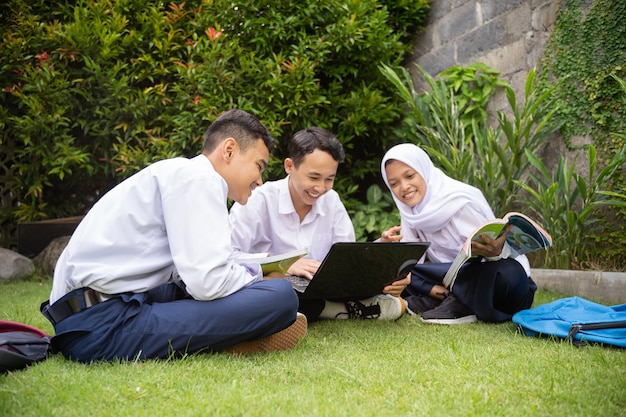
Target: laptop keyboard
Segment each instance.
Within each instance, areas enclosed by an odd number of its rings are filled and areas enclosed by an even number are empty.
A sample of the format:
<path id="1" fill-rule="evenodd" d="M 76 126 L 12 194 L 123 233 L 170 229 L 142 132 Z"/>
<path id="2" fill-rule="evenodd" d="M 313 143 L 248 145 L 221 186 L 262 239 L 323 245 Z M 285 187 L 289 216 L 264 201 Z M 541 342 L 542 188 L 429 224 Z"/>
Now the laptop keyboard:
<path id="1" fill-rule="evenodd" d="M 311 281 L 307 279 L 307 278 L 290 274 L 286 274 L 285 277 L 291 284 L 294 289 L 298 292 L 303 293 L 306 289 Z"/>

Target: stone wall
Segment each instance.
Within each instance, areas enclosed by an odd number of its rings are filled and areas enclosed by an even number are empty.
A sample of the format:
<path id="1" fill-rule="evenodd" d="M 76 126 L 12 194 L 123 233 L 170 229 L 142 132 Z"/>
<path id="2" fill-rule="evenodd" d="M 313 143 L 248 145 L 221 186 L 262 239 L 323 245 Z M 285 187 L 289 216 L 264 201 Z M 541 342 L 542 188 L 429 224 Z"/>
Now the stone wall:
<path id="1" fill-rule="evenodd" d="M 500 76 L 509 82 L 515 90 L 517 97 L 521 97 L 528 71 L 538 65 L 544 53 L 546 44 L 554 24 L 560 1 L 551 0 L 434 0 L 431 4 L 431 9 L 427 26 L 424 32 L 420 34 L 411 56 L 406 65 L 412 73 L 417 86 L 422 85 L 414 64 L 418 64 L 433 76 L 445 69 L 458 64 L 467 65 L 476 62 L 482 62 L 500 71 Z M 504 102 L 504 96 L 495 99 L 497 109 L 502 109 Z"/>
<path id="2" fill-rule="evenodd" d="M 411 71 L 416 88 L 425 88 L 415 65 L 420 65 L 432 76 L 454 65 L 468 65 L 475 62 L 482 62 L 500 71 L 500 77 L 506 80 L 513 88 L 519 103 L 523 98 L 524 85 L 529 70 L 540 65 L 551 32 L 554 26 L 557 12 L 563 3 L 558 0 L 433 0 L 426 29 L 419 34 L 411 55 L 404 64 Z M 577 151 L 570 151 L 558 134 L 554 134 L 539 155 L 550 170 L 555 167 L 560 155 L 564 155 L 569 162 L 573 161 Z M 509 106 L 504 93 L 500 92 L 490 100 L 489 106 L 492 116 L 498 110 L 510 113 Z M 584 175 L 589 170 L 583 157 L 577 165 L 577 171 Z M 574 144 L 579 145 L 590 143 L 591 138 L 573 138 Z"/>

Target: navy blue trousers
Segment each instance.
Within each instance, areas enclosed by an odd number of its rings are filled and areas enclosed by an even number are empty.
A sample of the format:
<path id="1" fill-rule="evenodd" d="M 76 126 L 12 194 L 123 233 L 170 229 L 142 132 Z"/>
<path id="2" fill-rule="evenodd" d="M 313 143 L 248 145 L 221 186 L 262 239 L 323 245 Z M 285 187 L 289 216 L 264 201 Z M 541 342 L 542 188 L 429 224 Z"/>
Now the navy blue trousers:
<path id="1" fill-rule="evenodd" d="M 504 259 L 492 262 L 481 262 L 477 259 L 473 259 L 465 264 L 460 270 L 451 292 L 464 304 L 472 310 L 479 320 L 489 322 L 499 322 L 510 321 L 515 312 L 531 307 L 537 287 L 533 280 L 527 276 L 523 267 L 513 259 Z M 411 274 L 411 284 L 403 291 L 403 296 L 416 295 L 429 295 L 430 291 L 434 285 L 442 285 L 442 281 L 451 263 L 427 263 L 416 265 Z"/>
<path id="2" fill-rule="evenodd" d="M 173 284 L 167 284 L 144 293 L 127 293 L 84 310 L 69 317 L 55 325 L 55 335 L 51 340 L 54 353 L 60 351 L 65 357 L 79 362 L 153 359 L 178 356 L 199 351 L 217 351 L 241 342 L 261 338 L 277 332 L 289 326 L 295 321 L 298 304 L 298 299 L 288 280 L 270 279 L 254 283 L 226 297 L 210 301 L 200 301 L 185 297 L 181 290 Z"/>

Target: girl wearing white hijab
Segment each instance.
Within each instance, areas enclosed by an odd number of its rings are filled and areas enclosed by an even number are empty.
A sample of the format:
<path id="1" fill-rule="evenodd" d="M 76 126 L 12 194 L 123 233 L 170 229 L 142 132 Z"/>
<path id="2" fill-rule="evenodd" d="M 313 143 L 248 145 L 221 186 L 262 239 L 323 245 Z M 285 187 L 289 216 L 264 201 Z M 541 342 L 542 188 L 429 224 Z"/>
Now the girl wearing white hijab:
<path id="1" fill-rule="evenodd" d="M 530 307 L 537 287 L 530 277 L 530 266 L 525 255 L 510 259 L 511 251 L 503 236 L 495 240 L 483 235 L 484 243 L 472 242 L 472 253 L 478 255 L 462 267 L 451 293 L 441 281 L 464 242 L 479 225 L 495 217 L 481 190 L 446 176 L 441 170 L 434 166 L 426 153 L 416 145 L 407 143 L 392 147 L 385 155 L 381 164 L 383 179 L 390 190 L 401 215 L 401 224 L 382 233 L 381 242 L 407 241 L 424 241 L 432 243 L 425 256 L 412 272 L 411 283 L 403 293 L 412 311 L 421 313 L 423 322 L 445 324 L 469 323 L 478 320 L 493 322 L 509 321 L 515 312 Z"/>

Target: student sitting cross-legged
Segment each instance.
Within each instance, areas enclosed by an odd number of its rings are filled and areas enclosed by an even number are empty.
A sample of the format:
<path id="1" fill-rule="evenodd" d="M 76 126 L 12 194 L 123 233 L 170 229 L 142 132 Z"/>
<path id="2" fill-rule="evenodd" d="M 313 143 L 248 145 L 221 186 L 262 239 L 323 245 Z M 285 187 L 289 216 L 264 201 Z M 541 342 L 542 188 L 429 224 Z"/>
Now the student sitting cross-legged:
<path id="1" fill-rule="evenodd" d="M 348 214 L 337 193 L 332 189 L 339 163 L 343 161 L 345 155 L 341 144 L 331 132 L 318 127 L 311 127 L 295 133 L 289 144 L 288 155 L 284 162 L 286 177 L 280 180 L 266 183 L 254 191 L 246 205 L 234 204 L 230 211 L 233 249 L 243 253 L 265 252 L 274 255 L 308 247 L 308 254 L 294 263 L 287 273 L 312 279 L 320 264 L 334 243 L 355 240 L 354 229 Z M 309 323 L 318 319 L 343 319 L 354 318 L 396 320 L 406 311 L 405 301 L 399 296 L 409 282 L 408 277 L 384 288 L 384 293 L 364 300 L 337 301 L 300 299 L 299 311 L 307 316 Z"/>
<path id="2" fill-rule="evenodd" d="M 201 154 L 191 159 L 174 158 L 154 163 L 125 180 L 108 192 L 91 208 L 74 233 L 56 265 L 50 299 L 42 304 L 41 310 L 54 326 L 53 351 L 80 362 L 166 358 L 202 351 L 227 351 L 238 353 L 291 348 L 306 333 L 306 318 L 297 312 L 298 300 L 289 283 L 278 280 L 262 280 L 261 270 L 234 263 L 228 219 L 227 197 L 245 205 L 254 188 L 262 182 L 261 178 L 275 141 L 265 127 L 253 115 L 241 110 L 231 110 L 220 115 L 207 129 Z"/>
<path id="3" fill-rule="evenodd" d="M 428 241 L 430 245 L 426 254 L 429 262 L 416 265 L 412 272 L 411 282 L 404 292 L 410 312 L 421 313 L 422 322 L 437 324 L 454 324 L 471 323 L 479 320 L 487 322 L 501 322 L 511 320 L 513 314 L 532 305 L 537 286 L 530 276 L 530 265 L 525 255 L 515 256 L 506 240 L 506 233 L 494 240 L 482 235 L 483 243 L 472 242 L 472 253 L 479 256 L 463 266 L 452 289 L 443 286 L 443 279 L 460 248 L 477 227 L 487 221 L 495 218 L 492 209 L 479 189 L 449 177 L 433 164 L 426 152 L 414 144 L 407 143 L 393 146 L 385 155 L 381 164 L 383 179 L 390 190 L 401 215 L 401 224 L 382 233 L 381 242 L 404 241 Z"/>

